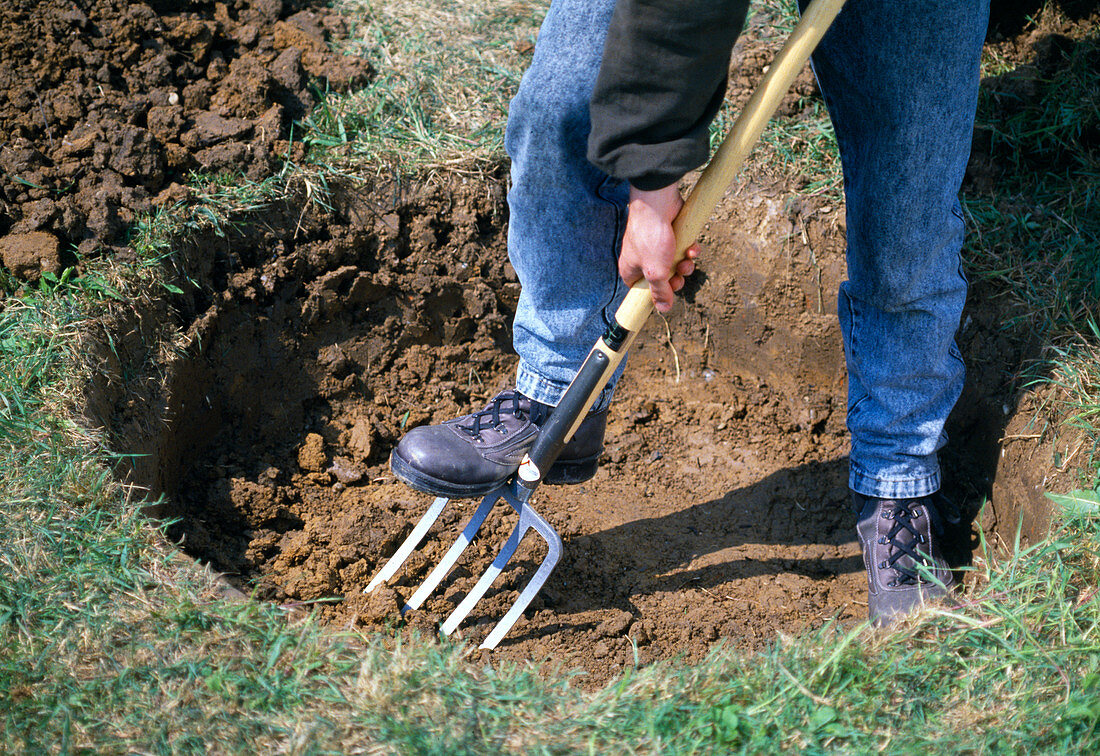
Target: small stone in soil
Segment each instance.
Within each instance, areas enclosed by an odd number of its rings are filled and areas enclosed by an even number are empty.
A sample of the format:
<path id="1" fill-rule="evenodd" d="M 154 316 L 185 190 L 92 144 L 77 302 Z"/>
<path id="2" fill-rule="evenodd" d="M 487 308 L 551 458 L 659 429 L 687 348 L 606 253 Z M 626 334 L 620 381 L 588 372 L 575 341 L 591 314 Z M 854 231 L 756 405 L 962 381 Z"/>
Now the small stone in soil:
<path id="1" fill-rule="evenodd" d="M 614 614 L 599 624 L 595 631 L 597 637 L 603 638 L 616 637 L 622 635 L 630 625 L 633 618 L 631 614 L 624 610 L 617 610 Z"/>

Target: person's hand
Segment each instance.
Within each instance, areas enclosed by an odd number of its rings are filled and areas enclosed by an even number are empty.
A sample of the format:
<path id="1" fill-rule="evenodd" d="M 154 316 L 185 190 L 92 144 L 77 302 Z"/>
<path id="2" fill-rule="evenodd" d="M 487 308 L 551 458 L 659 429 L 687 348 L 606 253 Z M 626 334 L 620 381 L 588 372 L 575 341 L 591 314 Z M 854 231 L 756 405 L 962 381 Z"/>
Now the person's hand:
<path id="1" fill-rule="evenodd" d="M 644 191 L 631 187 L 627 222 L 618 265 L 619 273 L 624 282 L 631 285 L 644 277 L 648 282 L 655 309 L 663 313 L 672 309 L 673 294 L 684 286 L 685 277 L 694 271 L 694 261 L 702 250 L 696 243 L 686 251 L 686 257 L 674 266 L 675 252 L 675 239 L 671 223 L 683 204 L 677 185 L 674 184 L 654 191 Z"/>

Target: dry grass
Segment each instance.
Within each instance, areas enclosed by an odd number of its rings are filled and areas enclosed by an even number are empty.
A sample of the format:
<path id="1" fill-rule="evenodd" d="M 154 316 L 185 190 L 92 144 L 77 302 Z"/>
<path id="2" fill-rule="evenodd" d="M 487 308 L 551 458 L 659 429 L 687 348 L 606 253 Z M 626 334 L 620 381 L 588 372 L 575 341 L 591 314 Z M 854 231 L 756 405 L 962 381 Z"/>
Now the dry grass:
<path id="1" fill-rule="evenodd" d="M 370 60 L 379 73 L 366 89 L 346 95 L 329 95 L 305 123 L 305 141 L 315 148 L 311 160 L 361 171 L 420 175 L 437 171 L 477 174 L 500 165 L 503 159 L 503 132 L 509 101 L 528 62 L 544 6 L 530 0 L 490 0 L 473 4 L 449 0 L 377 2 L 370 0 L 339 0 L 334 5 L 353 22 L 347 49 Z"/>

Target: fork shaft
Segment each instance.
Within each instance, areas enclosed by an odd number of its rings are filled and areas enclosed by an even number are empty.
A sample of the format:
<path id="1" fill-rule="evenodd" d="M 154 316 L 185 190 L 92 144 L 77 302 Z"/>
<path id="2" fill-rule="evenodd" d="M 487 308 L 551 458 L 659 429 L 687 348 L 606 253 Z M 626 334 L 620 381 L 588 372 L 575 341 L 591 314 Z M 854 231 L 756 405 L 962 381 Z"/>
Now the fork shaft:
<path id="1" fill-rule="evenodd" d="M 536 476 L 519 475 L 521 485 L 530 490 L 534 489 L 541 480 L 542 474 L 550 468 L 579 425 L 582 418 L 594 402 L 596 397 L 605 385 L 610 376 L 608 369 L 609 356 L 598 349 L 593 349 L 553 410 L 548 420 L 541 428 L 538 437 L 528 455 L 528 460 L 540 473 Z"/>

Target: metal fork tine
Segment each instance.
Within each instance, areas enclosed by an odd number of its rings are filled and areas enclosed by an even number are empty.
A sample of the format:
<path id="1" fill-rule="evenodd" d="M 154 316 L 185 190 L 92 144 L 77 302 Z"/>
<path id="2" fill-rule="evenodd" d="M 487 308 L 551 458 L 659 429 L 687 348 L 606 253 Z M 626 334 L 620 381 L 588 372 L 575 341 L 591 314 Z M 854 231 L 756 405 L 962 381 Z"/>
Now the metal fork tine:
<path id="1" fill-rule="evenodd" d="M 386 563 L 367 586 L 365 592 L 370 592 L 390 579 L 419 544 L 430 528 L 438 518 L 450 499 L 438 496 L 397 551 Z"/>
<path id="2" fill-rule="evenodd" d="M 466 525 L 463 531 L 450 548 L 446 554 L 416 591 L 403 608 L 401 614 L 418 608 L 445 577 L 466 548 L 473 540 L 477 532 L 500 497 L 499 491 L 495 490 L 484 497 L 472 517 Z"/>
<path id="3" fill-rule="evenodd" d="M 530 525 L 547 541 L 548 551 L 537 570 L 504 617 L 500 620 L 481 645 L 481 649 L 492 650 L 511 629 L 542 587 L 555 567 L 561 556 L 563 548 L 561 538 L 551 525 L 528 505 L 523 503 L 521 512 L 521 520 L 529 519 Z M 510 498 L 509 503 L 515 504 Z"/>
<path id="4" fill-rule="evenodd" d="M 529 525 L 521 518 L 501 550 L 474 587 L 441 626 L 440 631 L 446 635 L 450 635 L 467 616 L 477 602 L 481 599 L 517 549 L 520 540 Z"/>
<path id="5" fill-rule="evenodd" d="M 503 492 L 504 499 L 520 514 L 519 520 L 499 553 L 475 586 L 441 626 L 441 633 L 450 635 L 467 616 L 476 604 L 481 599 L 514 554 L 521 540 L 531 528 L 537 531 L 547 542 L 548 552 L 536 572 L 504 616 L 481 645 L 482 649 L 492 650 L 516 622 L 546 581 L 560 558 L 562 551 L 562 543 L 560 537 L 549 523 L 543 518 L 526 502 L 522 501 L 513 494 L 513 488 Z"/>
<path id="6" fill-rule="evenodd" d="M 546 581 L 561 556 L 562 542 L 555 530 L 526 502 L 517 497 L 514 485 L 492 491 L 485 496 L 457 539 L 402 609 L 402 613 L 418 608 L 445 577 L 474 538 L 496 503 L 502 498 L 521 516 L 500 552 L 472 589 L 442 625 L 441 632 L 448 635 L 454 631 L 488 590 L 514 554 L 527 531 L 533 529 L 547 541 L 548 551 L 536 572 L 505 615 L 482 644 L 483 649 L 493 649 L 516 622 Z M 401 546 L 368 585 L 367 593 L 390 579 L 418 546 L 450 500 L 438 496 Z"/>

